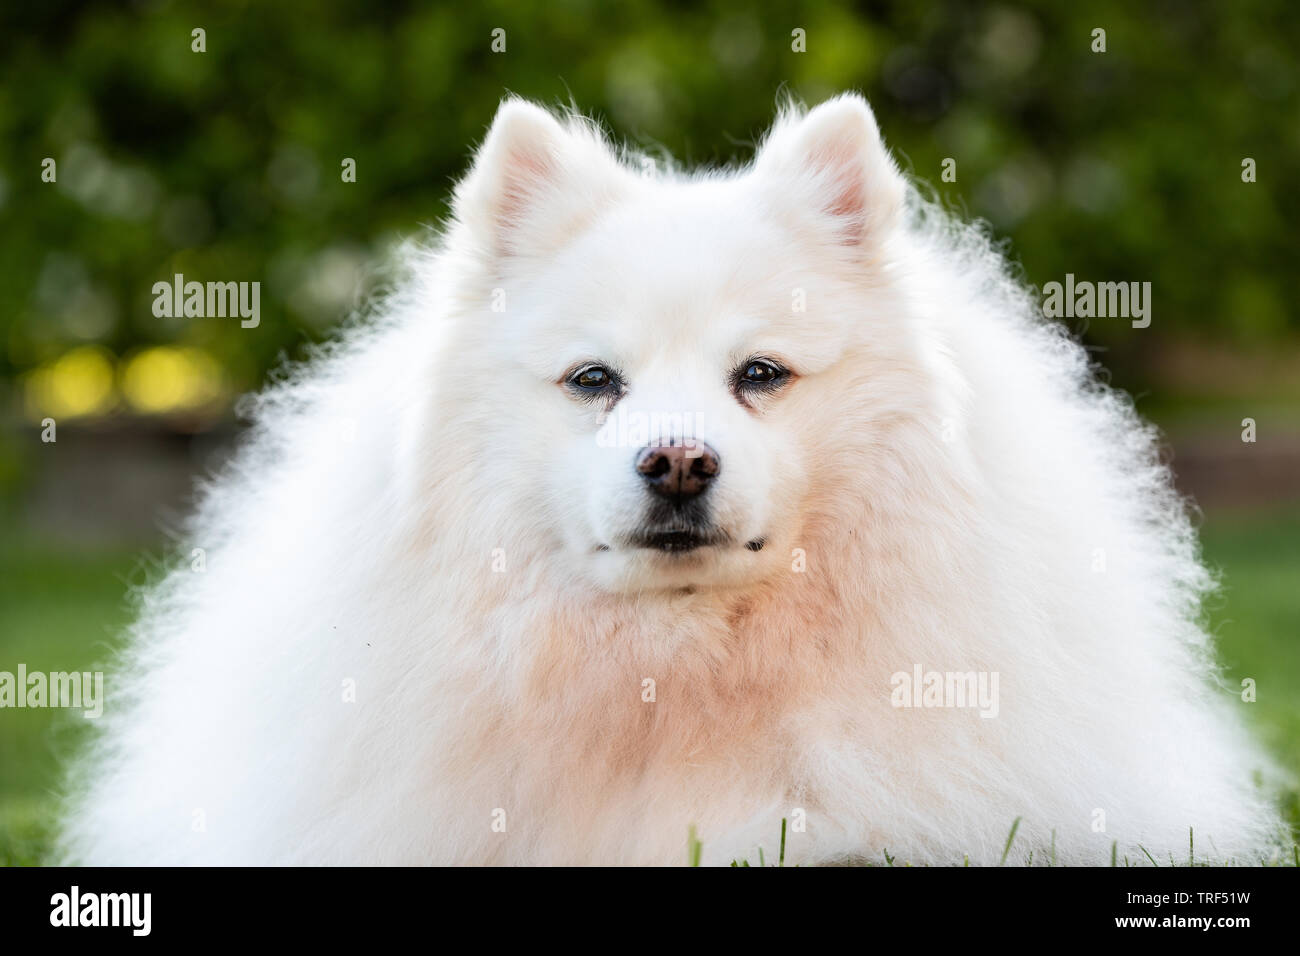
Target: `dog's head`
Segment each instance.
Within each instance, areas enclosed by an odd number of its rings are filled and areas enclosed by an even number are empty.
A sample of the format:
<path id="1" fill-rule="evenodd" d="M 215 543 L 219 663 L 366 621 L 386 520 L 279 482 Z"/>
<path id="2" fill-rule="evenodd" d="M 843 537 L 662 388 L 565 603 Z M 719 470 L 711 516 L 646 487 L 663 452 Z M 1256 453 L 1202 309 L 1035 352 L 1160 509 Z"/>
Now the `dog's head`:
<path id="1" fill-rule="evenodd" d="M 482 269 L 484 295 L 477 343 L 461 361 L 467 385 L 499 399 L 509 413 L 496 418 L 493 454 L 505 456 L 531 527 L 543 527 L 569 555 L 574 572 L 613 590 L 735 586 L 790 566 L 807 516 L 837 490 L 862 483 L 849 448 L 870 446 L 877 416 L 888 416 L 890 402 L 907 401 L 886 386 L 908 352 L 887 252 L 903 203 L 904 183 L 886 153 L 871 113 L 863 99 L 850 95 L 782 117 L 746 170 L 679 176 L 617 154 L 591 126 L 516 100 L 505 102 L 454 201 L 458 235 Z"/>

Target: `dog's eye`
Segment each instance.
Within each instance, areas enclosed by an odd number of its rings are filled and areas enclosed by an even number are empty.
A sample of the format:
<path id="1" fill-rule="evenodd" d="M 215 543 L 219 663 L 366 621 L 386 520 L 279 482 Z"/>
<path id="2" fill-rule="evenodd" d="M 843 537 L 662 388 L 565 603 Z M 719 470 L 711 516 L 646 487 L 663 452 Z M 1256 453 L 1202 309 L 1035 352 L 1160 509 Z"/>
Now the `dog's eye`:
<path id="1" fill-rule="evenodd" d="M 584 392 L 601 392 L 613 386 L 615 382 L 614 375 L 607 369 L 598 365 L 590 365 L 582 368 L 573 373 L 568 380 L 570 385 Z"/>
<path id="2" fill-rule="evenodd" d="M 786 374 L 785 370 L 770 361 L 762 359 L 756 359 L 750 361 L 743 366 L 738 377 L 738 384 L 742 386 L 770 386 L 776 384 L 782 380 Z"/>
<path id="3" fill-rule="evenodd" d="M 732 389 L 738 401 L 746 407 L 753 408 L 752 402 L 759 402 L 765 397 L 782 389 L 792 377 L 790 372 L 773 360 L 764 358 L 750 358 L 736 368 L 732 375 Z"/>

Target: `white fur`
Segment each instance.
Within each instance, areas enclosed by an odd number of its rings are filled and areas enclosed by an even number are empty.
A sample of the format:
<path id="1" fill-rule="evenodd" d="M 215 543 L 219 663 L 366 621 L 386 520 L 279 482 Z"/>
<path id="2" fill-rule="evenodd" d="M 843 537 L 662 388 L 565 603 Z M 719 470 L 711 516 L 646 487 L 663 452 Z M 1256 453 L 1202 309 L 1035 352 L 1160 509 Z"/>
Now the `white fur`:
<path id="1" fill-rule="evenodd" d="M 670 864 L 686 862 L 688 826 L 696 825 L 707 864 L 774 851 L 782 818 L 806 813 L 807 831 L 788 834 L 788 863 L 890 855 L 916 863 L 997 862 L 1014 819 L 1023 818 L 1012 861 L 1054 845 L 1062 863 L 1101 863 L 1120 855 L 1185 858 L 1190 826 L 1206 856 L 1254 863 L 1277 836 L 1277 819 L 1251 779 L 1267 763 L 1242 731 L 1231 692 L 1216 685 L 1198 602 L 1210 583 L 1181 503 L 1127 399 L 1095 383 L 1082 349 L 1042 315 L 982 234 L 921 201 L 892 166 L 866 103 L 849 94 L 811 110 L 786 109 L 749 169 L 701 173 L 645 172 L 585 121 L 506 101 L 456 197 L 454 222 L 384 309 L 326 355 L 261 396 L 255 429 L 230 470 L 205 488 L 187 546 L 206 549 L 206 573 L 183 563 L 147 594 L 96 751 L 77 776 L 64 827 L 65 855 L 82 863 L 255 863 Z M 617 545 L 642 515 L 631 450 L 594 440 L 606 411 L 577 402 L 560 381 L 576 361 L 617 362 L 630 381 L 623 410 L 693 409 L 724 464 L 711 494 L 733 544 L 674 557 Z M 892 707 L 890 676 L 923 668 L 1000 674 L 1000 713 Z M 799 376 L 783 391 L 745 409 L 728 390 L 729 370 L 755 354 L 781 356 Z"/>

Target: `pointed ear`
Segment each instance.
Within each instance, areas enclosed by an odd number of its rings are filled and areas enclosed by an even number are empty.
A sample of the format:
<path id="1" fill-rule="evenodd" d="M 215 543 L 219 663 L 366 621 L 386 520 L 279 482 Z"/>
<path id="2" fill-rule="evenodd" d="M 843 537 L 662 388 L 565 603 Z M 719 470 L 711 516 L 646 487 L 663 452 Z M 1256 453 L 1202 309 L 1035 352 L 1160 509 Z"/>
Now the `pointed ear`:
<path id="1" fill-rule="evenodd" d="M 553 253 L 591 222 L 597 213 L 617 200 L 631 180 L 594 128 L 578 118 L 563 123 L 543 108 L 514 97 L 502 102 L 487 136 L 477 152 L 471 171 L 455 188 L 452 212 L 477 240 L 483 254 L 495 257 L 538 257 Z"/>
<path id="2" fill-rule="evenodd" d="M 859 95 L 846 93 L 820 104 L 805 115 L 787 114 L 774 127 L 757 158 L 755 172 L 766 180 L 770 195 L 787 213 L 802 217 L 802 223 L 817 222 L 834 243 L 848 247 L 866 247 L 886 236 L 901 216 L 906 184 L 888 154 L 869 106 Z"/>

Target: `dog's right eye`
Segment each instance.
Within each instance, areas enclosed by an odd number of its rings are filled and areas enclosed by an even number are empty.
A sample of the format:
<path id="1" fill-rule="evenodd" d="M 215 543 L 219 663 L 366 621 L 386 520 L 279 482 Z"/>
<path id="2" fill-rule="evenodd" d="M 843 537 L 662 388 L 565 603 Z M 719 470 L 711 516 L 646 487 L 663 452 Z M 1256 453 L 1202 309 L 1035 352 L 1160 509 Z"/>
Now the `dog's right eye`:
<path id="1" fill-rule="evenodd" d="M 569 376 L 568 383 L 573 388 L 586 395 L 593 396 L 613 388 L 616 384 L 616 376 L 608 369 L 599 365 L 589 365 L 578 369 Z"/>
<path id="2" fill-rule="evenodd" d="M 598 367 L 585 369 L 576 374 L 573 382 L 581 388 L 596 389 L 603 388 L 610 384 L 610 377 L 607 371 Z"/>

